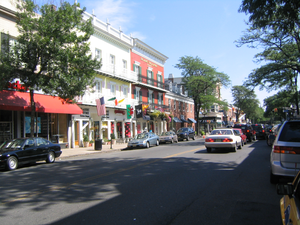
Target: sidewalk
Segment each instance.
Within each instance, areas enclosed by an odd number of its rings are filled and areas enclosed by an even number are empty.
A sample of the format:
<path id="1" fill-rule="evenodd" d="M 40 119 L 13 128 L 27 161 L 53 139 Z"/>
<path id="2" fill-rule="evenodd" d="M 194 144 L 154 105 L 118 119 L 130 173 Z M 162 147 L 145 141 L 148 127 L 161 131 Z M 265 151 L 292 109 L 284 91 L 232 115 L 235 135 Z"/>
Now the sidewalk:
<path id="1" fill-rule="evenodd" d="M 102 153 L 116 151 L 120 151 L 127 148 L 127 143 L 123 143 L 121 144 L 116 144 L 112 145 L 112 149 L 111 150 L 111 145 L 102 145 L 102 150 L 94 150 L 94 146 L 92 147 L 81 147 L 71 148 L 61 149 L 62 151 L 60 158 L 64 158 L 69 157 L 83 155 L 97 153 Z M 196 136 L 196 139 L 203 139 L 203 137 L 201 136 Z"/>
<path id="2" fill-rule="evenodd" d="M 116 151 L 120 151 L 127 148 L 127 143 L 124 143 L 120 144 L 116 144 L 112 145 L 112 149 L 111 150 L 111 145 L 102 145 L 102 150 L 94 150 L 94 146 L 92 147 L 83 147 L 69 148 L 61 149 L 62 153 L 60 157 L 61 158 L 71 157 L 74 156 L 90 154 L 96 153 L 107 152 Z"/>

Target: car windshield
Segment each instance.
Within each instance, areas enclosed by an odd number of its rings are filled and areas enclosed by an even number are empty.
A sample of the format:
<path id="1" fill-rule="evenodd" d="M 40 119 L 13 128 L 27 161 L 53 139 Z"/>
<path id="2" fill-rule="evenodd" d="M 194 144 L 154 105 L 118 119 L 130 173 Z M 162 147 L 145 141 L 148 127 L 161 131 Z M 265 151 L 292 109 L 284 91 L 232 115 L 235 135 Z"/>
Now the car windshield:
<path id="1" fill-rule="evenodd" d="M 5 142 L 1 145 L 1 149 L 17 148 L 21 148 L 23 146 L 24 140 L 25 139 L 12 139 L 14 140 L 10 140 Z"/>
<path id="2" fill-rule="evenodd" d="M 178 130 L 178 134 L 180 132 L 188 132 L 188 128 L 182 128 Z"/>
<path id="3" fill-rule="evenodd" d="M 214 130 L 209 134 L 214 135 L 232 135 L 232 131 L 230 130 Z"/>
<path id="4" fill-rule="evenodd" d="M 169 132 L 162 132 L 160 136 L 168 136 L 172 134 Z"/>
<path id="5" fill-rule="evenodd" d="M 295 121 L 291 122 L 287 122 L 284 126 L 282 130 L 279 138 L 278 141 L 293 142 L 300 142 L 300 122 L 296 122 Z"/>
<path id="6" fill-rule="evenodd" d="M 133 138 L 136 139 L 141 139 L 148 138 L 148 134 L 142 133 L 137 135 Z"/>

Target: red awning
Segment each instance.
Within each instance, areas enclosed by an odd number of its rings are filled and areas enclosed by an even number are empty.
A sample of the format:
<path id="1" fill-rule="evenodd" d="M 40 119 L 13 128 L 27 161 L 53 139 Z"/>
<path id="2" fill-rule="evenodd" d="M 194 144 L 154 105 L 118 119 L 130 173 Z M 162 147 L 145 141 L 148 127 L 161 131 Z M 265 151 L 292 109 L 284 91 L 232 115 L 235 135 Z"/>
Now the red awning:
<path id="1" fill-rule="evenodd" d="M 37 112 L 49 113 L 72 114 L 83 114 L 82 109 L 76 104 L 71 104 L 60 98 L 47 95 L 38 94 L 34 94 L 34 99 L 36 107 Z M 0 93 L 0 110 L 26 111 L 31 111 L 30 98 L 30 92 L 23 92 L 3 90 Z"/>

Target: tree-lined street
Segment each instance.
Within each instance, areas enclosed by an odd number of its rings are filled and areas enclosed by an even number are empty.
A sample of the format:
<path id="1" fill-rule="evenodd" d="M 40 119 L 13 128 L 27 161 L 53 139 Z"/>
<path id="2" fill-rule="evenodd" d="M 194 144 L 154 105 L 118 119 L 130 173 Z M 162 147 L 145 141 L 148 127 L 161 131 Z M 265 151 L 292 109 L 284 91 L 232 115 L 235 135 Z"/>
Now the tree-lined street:
<path id="1" fill-rule="evenodd" d="M 195 141 L 183 142 L 176 144 L 167 144 L 152 148 L 81 156 L 59 160 L 53 165 L 42 163 L 31 166 L 27 166 L 11 172 L 1 171 L 1 220 L 3 224 L 253 224 L 258 223 L 273 224 L 280 222 L 279 207 L 279 197 L 276 193 L 275 185 L 271 185 L 269 181 L 269 157 L 270 149 L 264 141 L 257 141 L 249 144 L 235 153 L 229 153 L 225 151 L 214 151 L 208 154 L 199 138 Z"/>

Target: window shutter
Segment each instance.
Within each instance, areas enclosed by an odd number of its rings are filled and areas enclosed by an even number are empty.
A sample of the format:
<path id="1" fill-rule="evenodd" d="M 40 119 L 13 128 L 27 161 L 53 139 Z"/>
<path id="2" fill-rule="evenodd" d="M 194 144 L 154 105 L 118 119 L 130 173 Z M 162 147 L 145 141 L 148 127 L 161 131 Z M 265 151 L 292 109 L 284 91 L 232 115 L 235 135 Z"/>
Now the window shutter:
<path id="1" fill-rule="evenodd" d="M 133 92 L 134 90 L 134 99 L 136 99 L 136 89 L 134 88 Z"/>
<path id="2" fill-rule="evenodd" d="M 133 64 L 133 69 L 134 73 L 136 69 L 136 65 L 134 64 Z"/>
<path id="3" fill-rule="evenodd" d="M 155 103 L 155 96 L 153 92 L 152 95 L 152 103 Z"/>
<path id="4" fill-rule="evenodd" d="M 140 99 L 138 100 L 142 101 L 142 90 L 140 90 L 139 93 L 139 97 Z"/>

